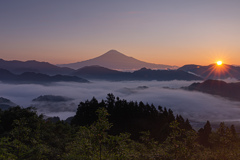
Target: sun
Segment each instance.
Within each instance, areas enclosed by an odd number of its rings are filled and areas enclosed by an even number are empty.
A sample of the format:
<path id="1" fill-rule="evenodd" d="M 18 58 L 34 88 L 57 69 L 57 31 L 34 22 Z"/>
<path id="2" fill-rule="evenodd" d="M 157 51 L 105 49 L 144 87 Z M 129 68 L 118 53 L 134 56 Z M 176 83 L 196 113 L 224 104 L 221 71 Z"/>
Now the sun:
<path id="1" fill-rule="evenodd" d="M 218 61 L 216 62 L 218 66 L 220 66 L 224 63 L 222 61 Z"/>

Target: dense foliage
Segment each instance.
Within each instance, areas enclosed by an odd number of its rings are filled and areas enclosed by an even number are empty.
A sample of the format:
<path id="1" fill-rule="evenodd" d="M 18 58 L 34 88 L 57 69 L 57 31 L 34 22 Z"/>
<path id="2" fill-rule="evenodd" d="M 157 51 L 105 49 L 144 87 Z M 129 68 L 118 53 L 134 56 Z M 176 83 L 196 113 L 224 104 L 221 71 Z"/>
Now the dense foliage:
<path id="1" fill-rule="evenodd" d="M 212 160 L 239 159 L 240 140 L 234 126 L 227 127 L 224 123 L 220 124 L 219 128 L 213 131 L 209 121 L 198 131 L 193 130 L 187 120 L 185 121 L 180 115 L 174 116 L 171 110 L 163 109 L 158 106 L 158 110 L 152 105 L 145 104 L 141 102 L 128 102 L 115 97 L 111 94 L 109 94 L 106 101 L 99 102 L 94 98 L 90 101 L 81 102 L 71 125 L 62 121 L 55 123 L 48 120 L 44 120 L 42 115 L 38 116 L 33 108 L 26 108 L 14 107 L 0 112 L 0 159 L 9 160 L 22 159 L 33 160 L 42 159 L 61 160 L 65 159 L 69 160 L 120 159 L 150 159 L 154 160 L 158 159 L 169 160 L 173 159 L 182 160 L 193 160 L 197 159 L 202 160 Z"/>
<path id="2" fill-rule="evenodd" d="M 169 124 L 174 121 L 177 120 L 180 125 L 181 129 L 191 130 L 192 128 L 188 120 L 185 121 L 180 115 L 175 118 L 171 109 L 162 108 L 160 105 L 157 110 L 154 105 L 145 104 L 142 102 L 137 102 L 122 100 L 118 97 L 117 98 L 112 94 L 108 94 L 106 100 L 99 102 L 94 98 L 90 101 L 81 102 L 76 113 L 76 114 L 72 120 L 71 125 L 78 125 L 83 126 L 91 124 L 97 120 L 97 116 L 96 112 L 98 108 L 105 108 L 110 115 L 109 118 L 109 122 L 113 124 L 113 125 L 109 131 L 110 135 L 116 135 L 125 132 L 131 133 L 131 138 L 137 140 L 141 136 L 140 132 L 145 131 L 150 131 L 151 138 L 153 138 L 162 142 L 166 139 L 170 132 Z"/>

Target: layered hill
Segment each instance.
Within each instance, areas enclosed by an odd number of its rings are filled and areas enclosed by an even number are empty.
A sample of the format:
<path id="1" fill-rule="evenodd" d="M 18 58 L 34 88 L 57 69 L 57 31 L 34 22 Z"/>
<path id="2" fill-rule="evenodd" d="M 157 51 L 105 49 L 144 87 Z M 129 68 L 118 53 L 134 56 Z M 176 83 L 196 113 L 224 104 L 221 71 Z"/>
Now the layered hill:
<path id="1" fill-rule="evenodd" d="M 176 66 L 171 66 L 167 65 L 159 64 L 148 63 L 143 61 L 138 60 L 132 57 L 127 56 L 115 50 L 111 50 L 106 53 L 98 57 L 84 61 L 74 63 L 66 64 L 62 64 L 58 66 L 63 67 L 68 67 L 74 69 L 78 69 L 87 66 L 98 65 L 107 68 L 115 70 L 127 71 L 131 71 L 140 69 L 144 67 L 152 69 L 176 69 Z"/>
<path id="2" fill-rule="evenodd" d="M 25 72 L 19 75 L 14 74 L 9 71 L 4 69 L 0 69 L 0 81 L 1 81 L 5 83 L 12 83 L 19 84 L 23 83 L 28 84 L 30 83 L 35 84 L 43 84 L 55 82 L 80 82 L 82 83 L 89 82 L 89 81 L 82 78 L 80 78 L 76 76 L 60 75 L 50 76 L 46 74 L 30 72 Z"/>
<path id="3" fill-rule="evenodd" d="M 184 66 L 179 68 L 178 70 L 180 70 L 192 73 L 196 75 L 198 75 L 205 79 L 222 79 L 233 78 L 240 79 L 240 67 L 238 66 L 229 65 L 225 64 L 221 65 L 220 66 L 215 64 L 212 64 L 208 66 L 192 65 L 184 65 Z"/>
<path id="4" fill-rule="evenodd" d="M 38 97 L 33 99 L 32 101 L 35 102 L 65 102 L 73 100 L 72 98 L 62 96 L 50 95 L 42 95 Z"/>
<path id="5" fill-rule="evenodd" d="M 217 95 L 234 100 L 240 101 L 240 82 L 234 83 L 227 83 L 223 81 L 219 80 L 207 80 L 201 83 L 194 83 L 187 87 L 186 88 L 186 89 L 194 91 L 199 91 L 210 94 Z"/>
<path id="6" fill-rule="evenodd" d="M 143 68 L 139 70 L 132 72 L 125 72 L 114 70 L 99 66 L 88 66 L 77 70 L 77 71 L 73 73 L 73 75 L 82 77 L 88 79 L 103 80 L 114 81 L 118 81 L 139 80 L 145 81 L 154 80 L 161 81 L 176 80 L 201 80 L 203 79 L 199 77 L 181 70 L 154 70 Z"/>
<path id="7" fill-rule="evenodd" d="M 61 74 L 65 75 L 70 73 L 74 71 L 74 70 L 69 68 L 63 67 L 59 67 L 49 63 L 45 62 L 39 62 L 34 60 L 30 61 L 26 61 L 26 62 L 14 60 L 12 61 L 8 61 L 1 59 L 0 60 L 0 68 L 8 70 L 15 74 L 20 74 L 26 72 L 31 72 L 47 74 L 52 75 Z"/>
<path id="8" fill-rule="evenodd" d="M 87 66 L 79 69 L 74 72 L 73 75 L 85 78 L 86 79 L 104 80 L 117 81 L 125 80 L 129 80 L 131 73 L 129 72 L 123 72 L 106 68 L 105 67 L 94 65 L 96 66 Z"/>
<path id="9" fill-rule="evenodd" d="M 1 97 L 0 98 L 0 108 L 1 110 L 5 110 L 11 107 L 13 107 L 17 106 L 17 105 L 8 99 Z"/>

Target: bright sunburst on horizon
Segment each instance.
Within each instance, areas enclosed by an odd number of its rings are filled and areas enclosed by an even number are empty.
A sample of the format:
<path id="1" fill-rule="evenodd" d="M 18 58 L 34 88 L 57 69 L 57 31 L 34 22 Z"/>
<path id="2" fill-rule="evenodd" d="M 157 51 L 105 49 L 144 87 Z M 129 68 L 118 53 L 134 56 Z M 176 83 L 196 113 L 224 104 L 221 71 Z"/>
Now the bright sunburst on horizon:
<path id="1" fill-rule="evenodd" d="M 220 65 L 219 66 L 223 64 L 223 63 L 224 62 L 220 61 L 215 62 L 218 64 L 216 65 Z"/>

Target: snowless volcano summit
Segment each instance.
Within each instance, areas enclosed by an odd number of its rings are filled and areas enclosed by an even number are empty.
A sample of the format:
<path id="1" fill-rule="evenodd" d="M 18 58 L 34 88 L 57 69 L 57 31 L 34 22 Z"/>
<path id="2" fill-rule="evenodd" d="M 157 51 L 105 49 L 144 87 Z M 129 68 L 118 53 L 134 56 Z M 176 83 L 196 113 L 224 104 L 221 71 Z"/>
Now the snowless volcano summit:
<path id="1" fill-rule="evenodd" d="M 78 69 L 83 67 L 88 66 L 96 65 L 104 67 L 111 69 L 125 71 L 130 71 L 137 70 L 144 67 L 146 68 L 153 69 L 176 69 L 176 66 L 165 65 L 161 64 L 148 63 L 143 61 L 138 60 L 132 57 L 130 57 L 119 52 L 115 50 L 111 50 L 107 52 L 106 53 L 95 58 L 84 61 L 74 63 L 66 64 L 62 64 L 58 66 L 64 67 L 68 67 L 74 69 Z"/>

